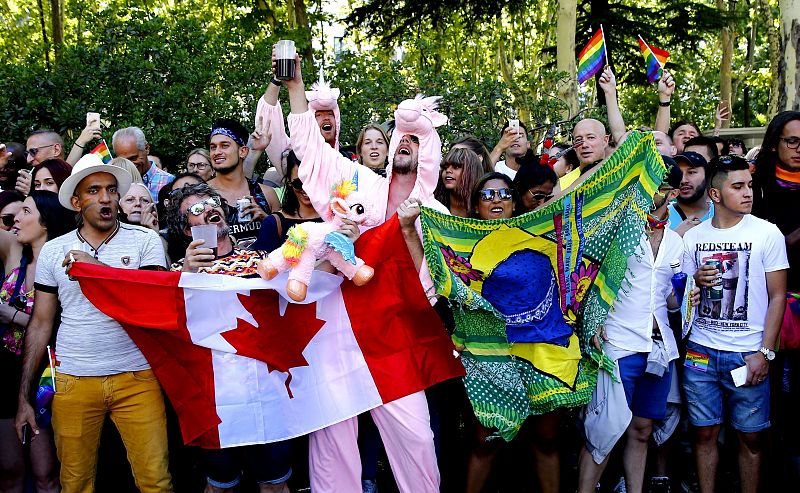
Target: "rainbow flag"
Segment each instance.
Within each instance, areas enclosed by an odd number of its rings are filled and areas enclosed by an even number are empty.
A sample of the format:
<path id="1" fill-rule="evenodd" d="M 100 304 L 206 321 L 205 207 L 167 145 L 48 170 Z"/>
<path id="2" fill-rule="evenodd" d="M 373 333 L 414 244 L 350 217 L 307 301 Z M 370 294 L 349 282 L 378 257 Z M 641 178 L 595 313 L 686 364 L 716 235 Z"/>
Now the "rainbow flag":
<path id="1" fill-rule="evenodd" d="M 112 159 L 110 151 L 104 139 L 94 148 L 89 153 L 98 154 L 102 160 L 104 164 L 108 164 Z"/>
<path id="2" fill-rule="evenodd" d="M 602 26 L 595 33 L 587 44 L 580 52 L 578 58 L 578 82 L 581 84 L 593 76 L 603 68 L 606 57 L 606 50 Z"/>
<path id="3" fill-rule="evenodd" d="M 639 41 L 640 49 L 645 59 L 647 66 L 647 77 L 649 82 L 653 83 L 659 80 L 661 76 L 662 70 L 668 59 L 669 53 L 665 51 L 647 44 L 639 35 Z"/>

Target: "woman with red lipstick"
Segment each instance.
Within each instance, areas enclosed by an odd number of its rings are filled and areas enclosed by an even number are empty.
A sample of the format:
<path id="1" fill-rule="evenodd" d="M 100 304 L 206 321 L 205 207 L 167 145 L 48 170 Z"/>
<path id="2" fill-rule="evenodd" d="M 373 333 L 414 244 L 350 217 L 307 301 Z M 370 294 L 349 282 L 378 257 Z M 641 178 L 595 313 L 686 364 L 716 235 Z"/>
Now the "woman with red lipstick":
<path id="1" fill-rule="evenodd" d="M 24 201 L 20 210 L 14 218 L 14 225 L 10 232 L 0 231 L 0 258 L 6 267 L 16 266 L 10 271 L 0 287 L 0 373 L 3 377 L 0 381 L 0 448 L 0 477 L 5 478 L 0 484 L 2 491 L 22 491 L 24 487 L 26 457 L 25 450 L 17 437 L 14 429 L 17 401 L 13 396 L 19 392 L 24 334 L 34 302 L 34 275 L 39 252 L 46 241 L 59 236 L 75 228 L 74 214 L 61 206 L 55 192 L 34 190 Z M 51 427 L 41 426 L 39 434 L 30 442 L 29 459 L 38 492 L 59 492 L 58 468 Z"/>

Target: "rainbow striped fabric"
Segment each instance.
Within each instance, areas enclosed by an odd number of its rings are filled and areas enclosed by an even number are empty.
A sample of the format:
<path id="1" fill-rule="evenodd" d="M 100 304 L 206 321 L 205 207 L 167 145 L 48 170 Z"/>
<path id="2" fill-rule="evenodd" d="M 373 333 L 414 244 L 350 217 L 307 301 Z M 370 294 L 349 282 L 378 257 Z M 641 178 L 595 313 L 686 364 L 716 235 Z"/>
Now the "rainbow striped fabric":
<path id="1" fill-rule="evenodd" d="M 626 275 L 627 257 L 633 254 L 643 234 L 653 196 L 666 170 L 655 146 L 652 134 L 633 131 L 616 152 L 589 178 L 564 197 L 541 209 L 506 220 L 477 220 L 446 215 L 423 207 L 421 217 L 425 256 L 437 293 L 449 299 L 455 321 L 454 343 L 464 348 L 460 358 L 466 369 L 465 386 L 476 417 L 486 428 L 495 428 L 498 435 L 509 442 L 516 435 L 527 416 L 544 414 L 558 408 L 582 406 L 590 400 L 600 368 L 612 372 L 615 364 L 594 348 L 590 341 L 603 324 Z"/>
<path id="2" fill-rule="evenodd" d="M 661 76 L 662 70 L 666 63 L 669 57 L 669 53 L 661 49 L 648 45 L 639 35 L 639 41 L 640 49 L 645 59 L 647 66 L 647 77 L 649 82 L 653 83 L 659 80 Z"/>
<path id="3" fill-rule="evenodd" d="M 580 85 L 593 76 L 603 68 L 606 57 L 606 50 L 602 26 L 595 33 L 587 44 L 580 52 L 578 58 L 578 80 Z"/>
<path id="4" fill-rule="evenodd" d="M 104 164 L 108 164 L 112 159 L 110 151 L 104 139 L 94 148 L 89 152 L 93 154 L 98 154 L 101 158 Z"/>

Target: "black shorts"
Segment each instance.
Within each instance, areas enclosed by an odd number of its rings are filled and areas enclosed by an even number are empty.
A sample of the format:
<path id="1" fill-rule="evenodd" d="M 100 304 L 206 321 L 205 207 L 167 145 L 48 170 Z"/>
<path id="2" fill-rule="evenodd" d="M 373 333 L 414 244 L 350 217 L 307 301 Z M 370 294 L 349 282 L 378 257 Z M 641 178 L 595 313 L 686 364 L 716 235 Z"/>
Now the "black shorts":
<path id="1" fill-rule="evenodd" d="M 203 449 L 201 455 L 205 472 L 210 485 L 219 488 L 232 488 L 240 482 L 243 471 L 257 483 L 270 484 L 279 484 L 287 481 L 291 476 L 291 441 L 287 441 L 222 449 Z"/>

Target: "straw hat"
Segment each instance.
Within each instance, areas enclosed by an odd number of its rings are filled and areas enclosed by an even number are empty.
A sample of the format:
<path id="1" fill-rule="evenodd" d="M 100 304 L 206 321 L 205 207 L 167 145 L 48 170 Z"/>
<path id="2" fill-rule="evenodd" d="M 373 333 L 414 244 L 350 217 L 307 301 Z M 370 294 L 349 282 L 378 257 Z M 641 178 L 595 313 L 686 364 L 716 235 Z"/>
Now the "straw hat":
<path id="1" fill-rule="evenodd" d="M 99 156 L 95 154 L 87 154 L 80 159 L 73 167 L 71 175 L 62 183 L 58 195 L 60 204 L 66 208 L 72 210 L 76 210 L 71 203 L 71 198 L 74 194 L 77 186 L 83 179 L 92 174 L 97 173 L 107 173 L 111 174 L 116 178 L 118 191 L 121 197 L 127 193 L 132 181 L 131 174 L 126 170 L 122 168 L 108 164 L 104 164 Z"/>

